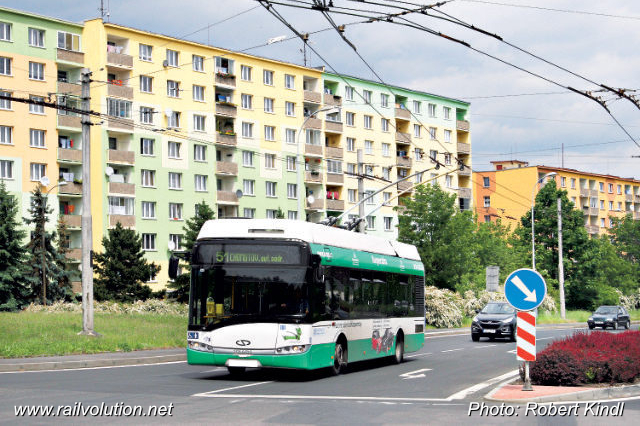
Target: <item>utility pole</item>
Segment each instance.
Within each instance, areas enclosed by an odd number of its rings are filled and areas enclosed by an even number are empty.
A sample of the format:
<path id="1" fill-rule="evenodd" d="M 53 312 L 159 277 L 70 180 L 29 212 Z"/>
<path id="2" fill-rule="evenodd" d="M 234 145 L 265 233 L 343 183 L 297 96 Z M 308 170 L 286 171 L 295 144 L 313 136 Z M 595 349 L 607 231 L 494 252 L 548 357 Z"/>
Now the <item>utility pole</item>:
<path id="1" fill-rule="evenodd" d="M 362 201 L 364 197 L 364 176 L 363 153 L 362 149 L 357 149 L 357 159 L 358 181 L 358 193 L 359 201 Z M 365 232 L 365 208 L 364 203 L 360 203 L 359 208 L 359 216 L 361 220 L 358 226 L 358 232 L 363 233 Z"/>
<path id="2" fill-rule="evenodd" d="M 45 230 L 46 216 L 46 193 L 42 201 L 42 206 L 41 233 L 42 231 L 41 240 L 41 251 L 42 249 L 41 257 L 42 279 L 42 302 L 43 306 L 47 306 L 46 291 L 46 251 L 45 244 L 46 234 Z"/>
<path id="3" fill-rule="evenodd" d="M 91 73 L 88 68 L 83 68 L 81 72 L 82 92 L 82 108 L 84 112 L 81 117 L 82 129 L 82 211 L 81 219 L 82 255 L 81 261 L 82 271 L 82 299 L 83 321 L 83 330 L 79 334 L 95 336 L 99 335 L 93 329 L 94 326 L 93 321 L 94 317 L 93 312 L 93 269 L 91 264 L 92 242 L 91 190 L 91 184 L 90 163 L 91 159 L 90 152 L 90 128 L 91 124 L 88 112 L 90 111 L 90 91 Z"/>
<path id="4" fill-rule="evenodd" d="M 560 310 L 561 318 L 565 320 L 565 305 L 564 282 L 563 250 L 562 220 L 561 207 L 561 198 L 557 198 L 557 203 L 558 229 L 558 247 L 559 255 L 558 274 L 559 290 L 560 306 Z"/>

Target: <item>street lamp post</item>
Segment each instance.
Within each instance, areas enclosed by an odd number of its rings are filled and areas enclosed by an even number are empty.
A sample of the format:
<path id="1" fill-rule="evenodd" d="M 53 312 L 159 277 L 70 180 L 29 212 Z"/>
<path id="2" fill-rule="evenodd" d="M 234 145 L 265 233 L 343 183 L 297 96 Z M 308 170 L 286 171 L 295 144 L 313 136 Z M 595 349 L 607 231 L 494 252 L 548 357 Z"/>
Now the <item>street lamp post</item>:
<path id="1" fill-rule="evenodd" d="M 57 187 L 66 185 L 68 183 L 65 181 L 60 181 L 59 183 L 52 187 L 44 193 L 42 208 L 41 225 L 42 232 L 41 239 L 41 257 L 42 279 L 42 302 L 45 307 L 47 305 L 46 296 L 46 248 L 45 239 L 46 241 L 45 222 L 46 208 L 48 195 L 51 191 Z M 41 185 L 46 186 L 49 184 L 49 179 L 45 176 L 40 179 Z"/>
<path id="2" fill-rule="evenodd" d="M 533 187 L 532 192 L 531 217 L 531 227 L 532 249 L 532 269 L 536 271 L 535 254 L 535 229 L 534 212 L 535 198 L 534 200 L 535 191 L 539 183 L 543 182 L 547 178 L 558 174 L 555 172 L 551 172 L 544 175 L 537 180 Z"/>

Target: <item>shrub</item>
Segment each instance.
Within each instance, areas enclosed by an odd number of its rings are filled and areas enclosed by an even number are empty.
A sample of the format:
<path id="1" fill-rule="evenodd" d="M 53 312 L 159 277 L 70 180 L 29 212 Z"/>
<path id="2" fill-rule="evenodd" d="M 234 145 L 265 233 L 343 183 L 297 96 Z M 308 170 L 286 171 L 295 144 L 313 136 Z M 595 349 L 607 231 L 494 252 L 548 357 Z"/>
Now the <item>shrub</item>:
<path id="1" fill-rule="evenodd" d="M 188 305 L 156 299 L 150 299 L 145 301 L 138 301 L 131 303 L 121 303 L 108 301 L 102 302 L 94 302 L 94 313 L 129 314 L 152 314 L 165 315 L 186 316 L 188 313 Z M 30 312 L 41 312 L 50 313 L 67 312 L 82 313 L 82 303 L 74 303 L 56 302 L 47 306 L 36 304 L 31 304 L 24 310 Z"/>
<path id="2" fill-rule="evenodd" d="M 460 327 L 463 319 L 462 310 L 462 299 L 459 294 L 447 289 L 440 289 L 433 286 L 427 286 L 425 289 L 425 315 L 426 323 L 439 328 L 447 328 Z"/>
<path id="3" fill-rule="evenodd" d="M 620 334 L 612 334 L 604 332 L 577 333 L 572 336 L 554 342 L 537 355 L 537 360 L 531 364 L 530 372 L 532 383 L 542 385 L 576 385 L 590 383 L 615 383 L 632 382 L 640 376 L 640 331 L 628 331 Z"/>

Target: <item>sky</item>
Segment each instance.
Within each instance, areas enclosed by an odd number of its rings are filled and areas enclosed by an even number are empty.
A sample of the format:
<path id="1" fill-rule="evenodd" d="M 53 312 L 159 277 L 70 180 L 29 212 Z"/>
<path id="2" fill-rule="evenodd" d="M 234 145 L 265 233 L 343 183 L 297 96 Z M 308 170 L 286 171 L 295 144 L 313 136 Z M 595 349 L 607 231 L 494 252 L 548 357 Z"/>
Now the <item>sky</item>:
<path id="1" fill-rule="evenodd" d="M 504 41 L 536 55 L 573 73 L 556 68 L 496 39 L 434 17 L 414 14 L 404 17 L 421 25 L 468 43 L 474 50 L 441 37 L 394 23 L 381 22 L 346 25 L 345 35 L 366 62 L 362 61 L 334 30 L 311 34 L 310 39 L 319 56 L 311 52 L 306 58 L 312 66 L 325 65 L 328 70 L 384 82 L 470 102 L 470 120 L 474 171 L 491 170 L 490 161 L 516 159 L 530 163 L 640 179 L 640 152 L 640 107 L 609 93 L 595 92 L 636 142 L 631 140 L 601 105 L 565 87 L 588 91 L 599 90 L 598 84 L 638 91 L 640 105 L 640 1 L 622 0 L 453 0 L 437 8 L 450 16 L 502 37 Z M 110 22 L 230 49 L 295 63 L 303 64 L 302 41 L 290 40 L 263 46 L 269 38 L 294 35 L 254 0 L 103 0 L 108 9 Z M 77 22 L 100 16 L 100 0 L 2 0 L 4 6 Z M 329 28 L 329 22 L 317 11 L 273 5 L 297 31 L 310 33 Z M 374 4 L 417 5 L 432 4 L 436 1 L 410 0 L 404 1 L 366 0 L 372 4 L 343 0 L 333 0 L 333 6 L 390 13 L 400 10 Z M 359 22 L 362 18 L 332 14 L 337 25 Z M 525 69 L 519 70 L 487 55 Z M 290 4 L 293 0 L 278 0 Z"/>

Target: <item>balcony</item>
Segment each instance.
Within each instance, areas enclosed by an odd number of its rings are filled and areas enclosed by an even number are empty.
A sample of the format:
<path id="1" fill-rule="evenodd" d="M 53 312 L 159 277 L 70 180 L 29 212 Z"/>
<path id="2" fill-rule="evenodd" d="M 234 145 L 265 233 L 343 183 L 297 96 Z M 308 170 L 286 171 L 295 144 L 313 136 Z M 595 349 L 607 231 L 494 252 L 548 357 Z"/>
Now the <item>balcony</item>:
<path id="1" fill-rule="evenodd" d="M 314 117 L 310 117 L 305 120 L 303 127 L 309 129 L 322 130 L 322 120 L 319 119 Z"/>
<path id="2" fill-rule="evenodd" d="M 640 220 L 640 211 L 636 212 L 633 212 L 633 218 L 636 220 Z"/>
<path id="3" fill-rule="evenodd" d="M 135 195 L 135 184 L 131 183 L 109 182 L 109 193 L 112 194 Z"/>
<path id="4" fill-rule="evenodd" d="M 235 75 L 231 74 L 217 73 L 215 75 L 215 84 L 217 85 L 221 85 L 235 88 L 236 86 L 236 79 Z"/>
<path id="5" fill-rule="evenodd" d="M 327 184 L 338 184 L 342 185 L 344 182 L 344 175 L 342 174 L 331 173 L 327 173 Z"/>
<path id="6" fill-rule="evenodd" d="M 396 119 L 407 120 L 407 121 L 411 119 L 411 112 L 404 108 L 400 108 L 396 107 L 395 110 L 395 117 Z"/>
<path id="7" fill-rule="evenodd" d="M 237 144 L 237 138 L 236 134 L 235 134 L 216 133 L 216 143 L 223 144 L 221 145 L 236 146 Z"/>
<path id="8" fill-rule="evenodd" d="M 83 64 L 84 62 L 84 53 L 80 52 L 73 51 L 57 48 L 57 60 L 59 61 L 74 62 L 72 63 Z"/>
<path id="9" fill-rule="evenodd" d="M 125 228 L 135 228 L 136 221 L 135 220 L 135 215 L 127 215 L 109 214 L 109 227 L 115 227 L 119 222 Z"/>
<path id="10" fill-rule="evenodd" d="M 59 93 L 61 93 L 69 95 L 81 96 L 81 85 L 79 84 L 70 83 L 62 81 L 58 81 L 57 85 L 57 89 Z"/>
<path id="11" fill-rule="evenodd" d="M 599 208 L 591 207 L 587 206 L 583 206 L 583 214 L 589 216 L 593 216 L 597 217 L 599 214 Z"/>
<path id="12" fill-rule="evenodd" d="M 398 192 L 402 192 L 406 190 L 409 190 L 413 185 L 412 186 L 411 182 L 406 181 L 401 181 L 403 182 L 398 182 L 397 187 Z"/>
<path id="13" fill-rule="evenodd" d="M 472 173 L 470 168 L 469 167 L 465 165 L 463 169 L 463 170 L 458 169 L 458 176 L 470 177 Z"/>
<path id="14" fill-rule="evenodd" d="M 306 171 L 305 174 L 305 182 L 321 184 L 322 182 L 322 177 L 319 172 Z"/>
<path id="15" fill-rule="evenodd" d="M 599 232 L 599 226 L 597 225 L 585 225 L 585 227 L 587 231 L 588 234 L 593 235 L 598 234 Z"/>
<path id="16" fill-rule="evenodd" d="M 109 97 L 116 97 L 128 99 L 133 100 L 133 88 L 129 86 L 120 85 L 112 83 L 107 85 L 108 89 L 107 92 Z"/>
<path id="17" fill-rule="evenodd" d="M 471 149 L 471 145 L 469 143 L 459 142 L 457 144 L 457 152 L 460 154 L 470 154 Z"/>
<path id="18" fill-rule="evenodd" d="M 342 105 L 342 101 L 340 96 L 338 96 L 330 94 L 324 94 L 323 98 L 324 102 L 325 105 L 330 106 L 340 106 Z"/>
<path id="19" fill-rule="evenodd" d="M 412 166 L 412 160 L 410 157 L 404 156 L 397 156 L 396 159 L 396 164 L 398 167 L 411 168 Z"/>
<path id="20" fill-rule="evenodd" d="M 456 123 L 456 129 L 460 131 L 462 131 L 469 132 L 470 128 L 469 122 L 465 120 L 457 120 Z"/>
<path id="21" fill-rule="evenodd" d="M 110 163 L 128 165 L 134 165 L 135 161 L 135 152 L 132 151 L 114 150 L 109 149 L 108 151 L 108 162 Z"/>
<path id="22" fill-rule="evenodd" d="M 317 145 L 305 144 L 305 155 L 318 156 L 322 157 L 323 155 L 323 149 L 322 145 Z"/>
<path id="23" fill-rule="evenodd" d="M 68 229 L 80 229 L 81 227 L 81 215 L 69 215 L 65 214 L 61 216 Z"/>
<path id="24" fill-rule="evenodd" d="M 80 116 L 74 115 L 58 114 L 58 127 L 67 127 L 71 128 L 80 129 L 82 125 Z"/>
<path id="25" fill-rule="evenodd" d="M 108 128 L 116 130 L 123 130 L 132 133 L 134 128 L 134 124 L 133 120 L 127 118 L 109 117 L 108 120 Z"/>
<path id="26" fill-rule="evenodd" d="M 459 198 L 465 198 L 469 199 L 472 198 L 472 189 L 470 188 L 459 188 L 458 190 L 458 194 Z"/>
<path id="27" fill-rule="evenodd" d="M 133 57 L 130 55 L 107 51 L 107 65 L 110 66 L 119 68 L 130 69 L 133 67 Z"/>
<path id="28" fill-rule="evenodd" d="M 229 102 L 216 102 L 215 113 L 217 115 L 228 117 L 232 117 L 232 118 L 237 116 L 237 105 Z"/>
<path id="29" fill-rule="evenodd" d="M 238 164 L 233 162 L 221 161 L 217 161 L 216 164 L 216 172 L 215 170 L 216 175 L 230 175 L 237 176 L 238 172 Z"/>
<path id="30" fill-rule="evenodd" d="M 397 143 L 404 144 L 410 144 L 412 143 L 412 139 L 410 133 L 396 132 L 395 138 Z"/>
<path id="31" fill-rule="evenodd" d="M 306 209 L 311 210 L 322 210 L 324 207 L 324 200 L 322 199 L 315 199 L 313 203 L 309 203 L 309 201 L 305 199 L 306 203 Z"/>
<path id="32" fill-rule="evenodd" d="M 66 185 L 59 186 L 58 189 L 58 193 L 61 194 L 81 195 L 82 193 L 82 185 L 77 183 L 68 182 Z"/>
<path id="33" fill-rule="evenodd" d="M 218 190 L 217 193 L 217 203 L 220 204 L 234 205 L 238 204 L 238 198 L 235 192 L 231 191 L 224 191 Z"/>
<path id="34" fill-rule="evenodd" d="M 325 120 L 325 132 L 328 133 L 334 133 L 341 134 L 343 131 L 343 123 L 335 121 Z"/>
<path id="35" fill-rule="evenodd" d="M 344 211 L 344 200 L 339 200 L 327 199 L 326 202 L 326 210 L 337 211 Z"/>
<path id="36" fill-rule="evenodd" d="M 69 251 L 66 253 L 66 257 L 68 261 L 75 262 L 80 262 L 82 257 L 82 249 L 80 248 L 72 248 L 67 250 Z"/>
<path id="37" fill-rule="evenodd" d="M 318 92 L 310 91 L 305 90 L 303 95 L 304 97 L 304 102 L 307 102 L 320 104 L 322 101 L 322 94 Z"/>
<path id="38" fill-rule="evenodd" d="M 587 188 L 580 188 L 580 197 L 587 198 L 588 198 L 591 196 L 597 197 L 599 195 L 598 194 L 597 190 L 591 190 Z"/>
<path id="39" fill-rule="evenodd" d="M 628 202 L 633 202 L 633 194 L 625 194 L 625 201 Z"/>
<path id="40" fill-rule="evenodd" d="M 343 157 L 343 148 L 337 147 L 332 147 L 329 146 L 325 147 L 325 153 L 326 157 L 331 158 L 342 159 Z"/>
<path id="41" fill-rule="evenodd" d="M 82 163 L 82 151 L 78 149 L 74 149 L 58 148 L 58 162 Z"/>

